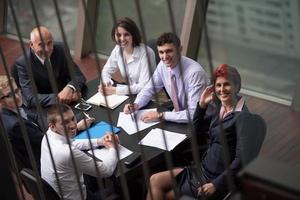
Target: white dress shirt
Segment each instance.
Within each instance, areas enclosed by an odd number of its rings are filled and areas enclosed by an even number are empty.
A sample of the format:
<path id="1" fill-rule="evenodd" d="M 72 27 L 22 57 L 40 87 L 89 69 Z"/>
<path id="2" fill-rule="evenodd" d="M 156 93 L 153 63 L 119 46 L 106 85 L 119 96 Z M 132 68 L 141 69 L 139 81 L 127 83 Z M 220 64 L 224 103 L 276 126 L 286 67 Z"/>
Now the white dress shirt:
<path id="1" fill-rule="evenodd" d="M 124 80 L 126 80 L 126 75 L 128 78 L 131 94 L 137 94 L 146 84 L 151 76 L 149 69 L 154 70 L 155 68 L 155 55 L 153 51 L 150 47 L 146 46 L 149 58 L 150 64 L 150 69 L 148 63 L 147 55 L 144 44 L 140 44 L 140 46 L 134 47 L 133 56 L 129 58 L 125 64 L 126 68 L 125 69 L 123 59 L 120 50 L 121 50 L 120 46 L 116 45 L 114 49 L 112 50 L 111 54 L 103 68 L 102 73 L 102 80 L 104 84 L 110 83 L 113 84 L 113 82 L 111 79 L 113 73 L 119 70 Z M 116 94 L 120 95 L 124 95 L 129 94 L 128 86 L 116 86 Z"/>
<path id="2" fill-rule="evenodd" d="M 189 58 L 182 56 L 181 59 L 182 75 L 178 64 L 172 69 L 168 68 L 161 60 L 152 76 L 154 85 L 152 85 L 152 81 L 149 81 L 145 87 L 141 91 L 137 96 L 134 103 L 138 104 L 140 108 L 141 107 L 145 106 L 150 100 L 154 94 L 155 91 L 160 91 L 164 86 L 169 96 L 171 96 L 171 89 L 170 72 L 176 76 L 177 94 L 180 111 L 165 112 L 164 117 L 165 120 L 170 121 L 181 123 L 187 123 L 189 119 L 188 116 L 188 112 L 190 115 L 190 119 L 193 120 L 193 115 L 195 111 L 197 102 L 198 102 L 201 94 L 206 87 L 210 83 L 206 73 L 199 63 Z"/>
<path id="3" fill-rule="evenodd" d="M 69 200 L 77 200 L 81 199 L 80 194 L 80 189 L 83 191 L 84 199 L 86 199 L 86 187 L 83 181 L 83 173 L 93 176 L 97 177 L 97 172 L 95 167 L 95 163 L 93 159 L 85 153 L 80 150 L 89 149 L 90 147 L 88 140 L 84 141 L 74 141 L 70 139 L 72 143 L 71 147 L 75 162 L 77 167 L 78 173 L 80 180 L 80 187 L 79 189 L 76 179 L 76 173 L 75 173 L 69 148 L 66 137 L 54 132 L 48 128 L 47 134 L 49 141 L 55 164 L 58 176 L 62 190 L 64 199 Z M 48 182 L 54 189 L 60 195 L 55 173 L 55 171 L 51 159 L 49 149 L 47 143 L 46 137 L 44 136 L 42 141 L 41 148 L 41 174 L 42 178 Z M 101 177 L 108 177 L 112 175 L 116 166 L 117 162 L 116 150 L 114 148 L 110 148 L 106 158 L 104 162 L 97 161 L 96 163 Z M 97 141 L 92 139 L 92 143 L 94 147 L 97 145 Z"/>

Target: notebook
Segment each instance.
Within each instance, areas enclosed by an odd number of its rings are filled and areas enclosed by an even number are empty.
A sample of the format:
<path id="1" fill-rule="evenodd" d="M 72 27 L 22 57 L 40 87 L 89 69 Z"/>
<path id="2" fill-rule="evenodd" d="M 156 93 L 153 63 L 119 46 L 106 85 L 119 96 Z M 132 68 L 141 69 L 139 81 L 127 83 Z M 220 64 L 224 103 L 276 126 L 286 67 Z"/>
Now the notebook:
<path id="1" fill-rule="evenodd" d="M 88 129 L 90 136 L 91 139 L 96 138 L 100 138 L 106 134 L 106 132 L 111 132 L 116 133 L 116 134 L 120 132 L 120 128 L 115 127 L 103 121 L 97 123 Z M 88 136 L 87 131 L 81 131 L 77 136 L 76 135 L 74 139 L 88 139 Z"/>
<path id="2" fill-rule="evenodd" d="M 115 94 L 107 96 L 106 95 L 107 103 L 106 105 L 105 98 L 100 92 L 97 92 L 97 93 L 87 100 L 86 102 L 94 105 L 107 107 L 113 109 L 114 109 L 121 104 L 127 99 L 128 99 L 128 96 L 118 95 Z"/>

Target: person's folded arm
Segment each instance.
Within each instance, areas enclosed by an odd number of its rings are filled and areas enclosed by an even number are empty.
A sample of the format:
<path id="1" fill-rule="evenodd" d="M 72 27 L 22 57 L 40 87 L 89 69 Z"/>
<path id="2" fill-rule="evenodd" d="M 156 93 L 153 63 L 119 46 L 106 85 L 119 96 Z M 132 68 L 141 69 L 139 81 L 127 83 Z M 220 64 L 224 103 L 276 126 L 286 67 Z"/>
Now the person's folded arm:
<path id="1" fill-rule="evenodd" d="M 109 148 L 105 157 L 106 158 L 99 158 L 103 161 L 97 161 L 96 159 L 96 163 L 97 169 L 95 168 L 95 160 L 91 157 L 78 149 L 73 150 L 74 158 L 77 166 L 79 170 L 86 174 L 97 177 L 97 171 L 98 169 L 99 170 L 99 174 L 101 178 L 103 178 L 108 177 L 112 175 L 116 167 L 118 161 L 117 157 L 117 153 L 115 148 Z"/>

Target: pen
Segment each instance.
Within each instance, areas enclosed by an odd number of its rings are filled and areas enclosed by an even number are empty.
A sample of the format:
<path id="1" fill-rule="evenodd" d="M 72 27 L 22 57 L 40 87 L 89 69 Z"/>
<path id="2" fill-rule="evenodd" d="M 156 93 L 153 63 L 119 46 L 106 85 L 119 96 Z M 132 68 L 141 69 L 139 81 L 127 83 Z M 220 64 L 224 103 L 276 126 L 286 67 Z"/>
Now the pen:
<path id="1" fill-rule="evenodd" d="M 88 116 L 90 115 L 85 112 L 82 113 L 86 116 L 84 117 L 87 117 L 89 119 L 92 117 Z"/>
<path id="2" fill-rule="evenodd" d="M 88 103 L 84 100 L 86 99 L 80 98 L 81 102 L 86 103 Z"/>
<path id="3" fill-rule="evenodd" d="M 130 114 L 132 121 L 136 121 L 134 119 L 133 113 L 131 108 L 132 106 L 133 105 L 128 105 L 130 106 L 128 107 L 130 112 Z"/>

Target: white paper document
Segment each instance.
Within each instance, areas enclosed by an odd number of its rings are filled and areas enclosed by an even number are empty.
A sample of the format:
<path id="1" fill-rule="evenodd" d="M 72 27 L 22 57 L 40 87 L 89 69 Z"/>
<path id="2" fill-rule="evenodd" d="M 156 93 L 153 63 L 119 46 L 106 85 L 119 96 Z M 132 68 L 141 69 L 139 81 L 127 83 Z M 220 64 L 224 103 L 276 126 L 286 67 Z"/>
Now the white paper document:
<path id="1" fill-rule="evenodd" d="M 97 158 L 103 161 L 107 158 L 107 156 L 109 149 L 105 148 L 100 148 L 102 149 L 94 149 L 94 153 Z M 132 151 L 128 149 L 121 145 L 119 145 L 118 148 L 120 159 L 120 160 L 128 156 L 133 153 Z M 90 153 L 88 154 L 92 155 L 92 151 L 91 150 L 87 152 Z"/>
<path id="2" fill-rule="evenodd" d="M 97 92 L 96 94 L 89 98 L 86 102 L 92 104 L 99 106 L 101 105 L 102 106 L 107 107 L 113 109 L 120 105 L 121 104 L 127 99 L 128 99 L 128 96 L 118 95 L 115 94 L 107 96 L 106 95 L 107 103 L 106 105 L 105 98 L 100 92 Z"/>
<path id="3" fill-rule="evenodd" d="M 165 150 L 171 151 L 172 150 L 187 137 L 185 134 L 182 134 L 164 130 L 158 128 L 154 128 L 156 129 L 152 129 L 139 143 L 140 144 L 155 147 Z M 166 143 L 166 145 L 165 145 L 163 133 L 165 135 Z"/>
<path id="4" fill-rule="evenodd" d="M 125 114 L 124 112 L 120 112 L 117 125 L 118 127 L 122 127 L 129 135 L 131 135 L 139 131 L 143 130 L 156 124 L 160 122 L 156 122 L 146 123 L 141 120 L 140 119 L 143 114 L 144 113 L 148 111 L 156 111 L 156 108 L 152 109 L 149 109 L 139 110 L 135 112 L 136 120 L 132 120 L 132 118 L 130 114 Z M 137 126 L 136 124 L 137 122 Z M 137 128 L 138 126 L 138 130 Z M 133 117 L 133 114 L 132 115 Z"/>

